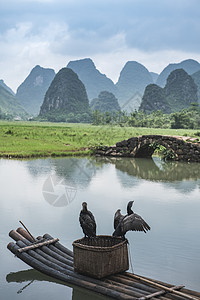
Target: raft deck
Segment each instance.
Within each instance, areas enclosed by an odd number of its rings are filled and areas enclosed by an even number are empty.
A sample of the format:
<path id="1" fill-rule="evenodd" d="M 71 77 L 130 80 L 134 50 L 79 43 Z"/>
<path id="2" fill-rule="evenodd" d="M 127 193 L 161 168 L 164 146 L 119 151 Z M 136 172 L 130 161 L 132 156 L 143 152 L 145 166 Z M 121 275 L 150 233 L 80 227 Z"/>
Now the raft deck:
<path id="1" fill-rule="evenodd" d="M 111 275 L 103 279 L 97 279 L 74 272 L 73 265 L 73 252 L 66 248 L 60 243 L 58 238 L 54 238 L 47 234 L 40 236 L 35 239 L 30 235 L 21 227 L 16 230 L 10 231 L 9 236 L 17 242 L 10 242 L 7 247 L 10 251 L 27 264 L 33 268 L 45 274 L 69 284 L 81 287 L 111 298 L 123 300 L 136 299 L 140 300 L 151 299 L 158 299 L 166 300 L 171 299 L 173 300 L 200 299 L 200 293 L 186 289 L 183 285 L 177 286 L 133 274 L 129 272 L 124 272 L 119 274 Z"/>

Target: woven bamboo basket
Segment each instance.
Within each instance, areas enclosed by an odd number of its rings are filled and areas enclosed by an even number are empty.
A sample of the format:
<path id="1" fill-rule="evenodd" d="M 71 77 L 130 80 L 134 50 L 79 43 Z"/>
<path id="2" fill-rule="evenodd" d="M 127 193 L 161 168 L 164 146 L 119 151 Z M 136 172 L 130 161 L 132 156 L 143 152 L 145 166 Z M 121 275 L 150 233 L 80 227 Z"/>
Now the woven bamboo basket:
<path id="1" fill-rule="evenodd" d="M 127 240 L 122 239 L 124 238 L 101 235 L 93 238 L 84 238 L 77 240 L 73 242 L 74 264 L 74 270 L 75 272 L 91 276 L 97 278 L 102 278 L 112 274 L 119 273 L 125 271 L 129 269 L 129 265 L 127 244 Z"/>

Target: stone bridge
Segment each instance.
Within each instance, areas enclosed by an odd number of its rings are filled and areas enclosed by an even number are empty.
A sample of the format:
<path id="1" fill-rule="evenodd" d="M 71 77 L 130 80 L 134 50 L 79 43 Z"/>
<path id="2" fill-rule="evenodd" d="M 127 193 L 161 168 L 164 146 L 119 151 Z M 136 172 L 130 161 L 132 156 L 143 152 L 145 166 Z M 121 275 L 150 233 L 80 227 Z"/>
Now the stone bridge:
<path id="1" fill-rule="evenodd" d="M 109 147 L 106 146 L 100 147 L 96 150 L 96 155 L 107 156 L 121 157 L 150 158 L 156 149 L 160 145 L 165 147 L 166 151 L 166 158 L 178 161 L 200 162 L 200 142 L 198 138 L 193 138 L 178 136 L 153 135 L 152 135 L 142 135 L 144 136 L 135 137 L 116 143 L 116 145 Z"/>

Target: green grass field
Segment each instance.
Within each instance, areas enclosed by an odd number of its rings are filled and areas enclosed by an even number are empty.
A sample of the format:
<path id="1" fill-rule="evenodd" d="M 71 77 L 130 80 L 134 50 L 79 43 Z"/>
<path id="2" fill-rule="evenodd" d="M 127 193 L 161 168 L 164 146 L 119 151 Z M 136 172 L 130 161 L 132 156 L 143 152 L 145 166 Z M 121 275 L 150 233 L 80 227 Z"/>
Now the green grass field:
<path id="1" fill-rule="evenodd" d="M 197 130 L 193 130 L 181 129 L 177 130 L 173 129 L 133 128 L 135 127 L 103 126 L 95 126 L 88 124 L 49 123 L 29 122 L 8 122 L 0 121 L 0 157 L 27 158 L 40 157 L 59 156 L 85 155 L 90 154 L 92 147 L 100 145 L 112 145 L 119 141 L 135 136 L 150 134 L 173 135 L 182 135 L 193 136 Z"/>

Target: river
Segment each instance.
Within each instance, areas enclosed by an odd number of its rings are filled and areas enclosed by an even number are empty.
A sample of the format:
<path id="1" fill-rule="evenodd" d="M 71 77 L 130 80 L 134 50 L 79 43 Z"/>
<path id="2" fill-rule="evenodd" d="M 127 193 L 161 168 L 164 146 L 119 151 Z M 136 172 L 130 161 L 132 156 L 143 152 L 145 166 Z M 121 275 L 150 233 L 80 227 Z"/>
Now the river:
<path id="1" fill-rule="evenodd" d="M 0 264 L 0 289 L 1 299 L 34 299 L 53 300 L 57 298 L 61 300 L 79 300 L 106 299 L 85 290 L 69 286 L 33 270 L 7 250 L 6 246 L 11 240 L 8 235 L 9 231 L 20 226 L 18 221 L 22 220 L 34 236 L 42 235 L 46 233 L 59 238 L 61 243 L 71 249 L 73 241 L 83 236 L 78 220 L 82 202 L 87 201 L 89 210 L 95 215 L 97 226 L 97 234 L 113 234 L 113 215 L 119 207 L 125 214 L 127 201 L 134 200 L 133 210 L 144 218 L 151 228 L 146 234 L 142 232 L 130 232 L 126 235 L 129 241 L 132 265 L 134 273 L 177 285 L 184 284 L 186 287 L 200 292 L 200 168 L 200 164 L 173 162 L 165 163 L 158 156 L 152 159 L 136 159 L 124 158 L 120 159 L 96 158 L 73 158 L 22 160 L 0 160 Z"/>

